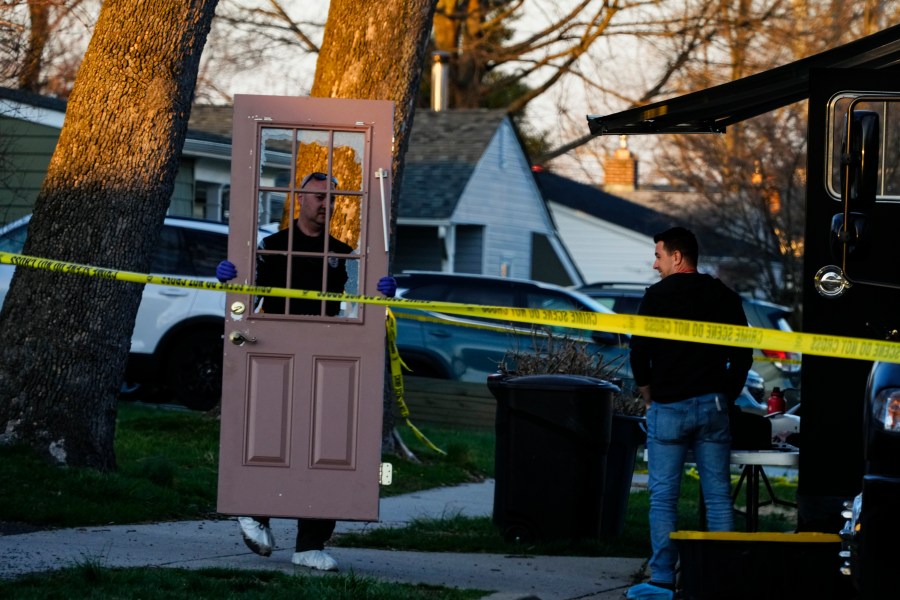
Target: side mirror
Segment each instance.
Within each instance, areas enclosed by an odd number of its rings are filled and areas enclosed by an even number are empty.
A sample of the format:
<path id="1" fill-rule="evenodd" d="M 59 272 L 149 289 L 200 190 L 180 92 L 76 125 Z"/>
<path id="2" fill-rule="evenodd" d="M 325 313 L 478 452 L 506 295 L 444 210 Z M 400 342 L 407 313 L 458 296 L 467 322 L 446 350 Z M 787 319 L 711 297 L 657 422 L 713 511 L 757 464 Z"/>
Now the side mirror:
<path id="1" fill-rule="evenodd" d="M 877 190 L 880 135 L 879 116 L 877 112 L 866 110 L 854 110 L 850 112 L 849 143 L 847 138 L 848 132 L 846 117 L 842 142 L 841 175 L 841 194 L 848 210 L 865 211 L 874 207 Z"/>

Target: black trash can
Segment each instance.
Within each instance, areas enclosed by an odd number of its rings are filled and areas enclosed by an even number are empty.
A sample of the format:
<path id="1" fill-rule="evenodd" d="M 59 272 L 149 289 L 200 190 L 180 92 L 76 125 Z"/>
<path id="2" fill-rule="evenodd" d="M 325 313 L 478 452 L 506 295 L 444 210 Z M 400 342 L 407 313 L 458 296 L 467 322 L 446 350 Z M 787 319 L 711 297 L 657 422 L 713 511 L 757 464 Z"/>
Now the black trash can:
<path id="1" fill-rule="evenodd" d="M 546 541 L 600 538 L 602 509 L 607 453 L 610 441 L 613 394 L 620 389 L 608 381 L 588 376 L 557 374 L 556 375 L 490 376 L 488 386 L 497 401 L 496 423 L 495 478 L 493 521 L 507 541 Z"/>
<path id="2" fill-rule="evenodd" d="M 628 502 L 631 490 L 638 448 L 646 443 L 645 417 L 616 414 L 612 416 L 612 428 L 610 444 L 607 456 L 606 478 L 601 523 L 601 537 L 618 538 L 624 531 Z"/>

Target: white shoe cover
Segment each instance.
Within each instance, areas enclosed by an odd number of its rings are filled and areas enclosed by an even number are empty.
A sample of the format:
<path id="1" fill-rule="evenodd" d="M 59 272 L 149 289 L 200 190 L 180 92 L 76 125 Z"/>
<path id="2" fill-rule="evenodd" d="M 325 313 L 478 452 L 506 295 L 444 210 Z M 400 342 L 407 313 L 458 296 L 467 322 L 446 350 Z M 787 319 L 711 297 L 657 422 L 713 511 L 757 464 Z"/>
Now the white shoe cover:
<path id="1" fill-rule="evenodd" d="M 270 556 L 275 545 L 274 538 L 269 527 L 250 517 L 239 517 L 238 520 L 242 537 L 246 545 L 254 552 L 262 556 L 266 557 Z"/>
<path id="2" fill-rule="evenodd" d="M 311 550 L 302 552 L 294 552 L 292 559 L 292 563 L 296 565 L 324 571 L 334 571 L 338 570 L 338 565 L 336 560 L 331 556 L 325 552 L 320 550 Z"/>

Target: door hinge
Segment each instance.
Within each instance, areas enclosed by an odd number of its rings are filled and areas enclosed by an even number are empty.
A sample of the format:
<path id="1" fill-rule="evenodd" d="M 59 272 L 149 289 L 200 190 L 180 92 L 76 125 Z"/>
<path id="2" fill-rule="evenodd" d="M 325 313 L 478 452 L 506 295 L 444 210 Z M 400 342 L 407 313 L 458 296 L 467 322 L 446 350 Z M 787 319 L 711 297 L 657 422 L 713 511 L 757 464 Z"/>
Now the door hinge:
<path id="1" fill-rule="evenodd" d="M 380 485 L 391 485 L 392 481 L 392 463 L 380 463 L 379 470 L 379 481 Z"/>

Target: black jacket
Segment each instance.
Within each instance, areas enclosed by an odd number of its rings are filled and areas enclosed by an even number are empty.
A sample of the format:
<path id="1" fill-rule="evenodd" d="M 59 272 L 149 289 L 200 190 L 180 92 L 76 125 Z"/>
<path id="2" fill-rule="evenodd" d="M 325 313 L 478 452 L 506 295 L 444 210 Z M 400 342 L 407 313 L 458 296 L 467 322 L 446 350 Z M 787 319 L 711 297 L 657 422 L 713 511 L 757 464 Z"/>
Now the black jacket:
<path id="1" fill-rule="evenodd" d="M 311 237 L 304 234 L 295 226 L 293 232 L 293 251 L 319 255 L 293 256 L 290 285 L 286 286 L 288 229 L 281 230 L 264 238 L 260 249 L 280 251 L 278 254 L 257 254 L 256 284 L 261 286 L 278 287 L 288 287 L 292 289 L 316 290 L 338 293 L 342 293 L 348 278 L 345 259 L 332 256 L 328 258 L 327 284 L 323 290 L 323 246 L 324 236 Z M 319 315 L 321 311 L 321 300 L 290 299 L 289 314 L 298 314 Z M 263 301 L 263 310 L 268 313 L 283 314 L 285 306 L 285 297 L 266 296 Z M 328 252 L 348 255 L 352 253 L 352 247 L 329 235 Z M 335 316 L 340 310 L 340 302 L 329 300 L 326 304 L 326 315 Z"/>
<path id="2" fill-rule="evenodd" d="M 752 362 L 752 349 L 693 342 L 686 342 L 638 336 L 632 336 L 630 360 L 636 383 L 640 386 L 649 385 L 652 401 L 663 403 L 673 402 L 710 393 L 722 393 L 731 403 L 740 395 Z M 647 289 L 638 312 L 639 315 L 740 325 L 747 325 L 741 298 L 718 279 L 699 273 L 677 273 L 668 276 Z"/>

